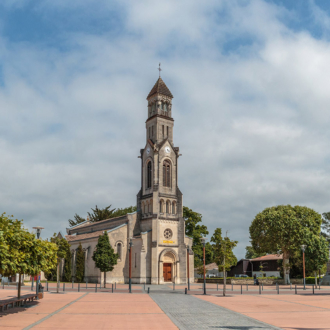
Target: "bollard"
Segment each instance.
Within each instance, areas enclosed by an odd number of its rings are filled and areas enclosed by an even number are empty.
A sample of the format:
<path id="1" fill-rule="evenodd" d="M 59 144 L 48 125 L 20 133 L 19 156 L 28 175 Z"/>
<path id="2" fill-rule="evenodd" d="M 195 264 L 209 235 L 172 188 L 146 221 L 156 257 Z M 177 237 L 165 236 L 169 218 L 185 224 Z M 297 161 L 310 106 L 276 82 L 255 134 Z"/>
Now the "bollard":
<path id="1" fill-rule="evenodd" d="M 36 292 L 37 298 L 35 299 L 39 300 L 38 296 L 39 290 L 38 283 L 38 279 L 36 282 Z"/>
<path id="2" fill-rule="evenodd" d="M 218 290 L 218 282 L 217 284 L 217 292 Z"/>
<path id="3" fill-rule="evenodd" d="M 78 292 L 80 292 L 80 283 L 78 283 Z"/>
<path id="4" fill-rule="evenodd" d="M 295 285 L 295 294 L 297 294 L 297 285 Z"/>
<path id="5" fill-rule="evenodd" d="M 246 286 L 246 291 L 248 291 L 248 283 Z"/>
<path id="6" fill-rule="evenodd" d="M 277 286 L 277 294 L 279 294 L 279 286 Z"/>
<path id="7" fill-rule="evenodd" d="M 46 290 L 48 293 L 48 280 L 46 280 Z"/>
<path id="8" fill-rule="evenodd" d="M 95 288 L 95 292 L 97 292 L 97 284 L 96 282 Z"/>
<path id="9" fill-rule="evenodd" d="M 232 292 L 233 290 L 233 284 L 231 284 L 232 288 Z"/>
<path id="10" fill-rule="evenodd" d="M 72 279 L 72 290 L 74 287 L 74 281 Z"/>
<path id="11" fill-rule="evenodd" d="M 187 288 L 185 288 L 185 294 L 187 294 Z"/>
<path id="12" fill-rule="evenodd" d="M 262 292 L 263 290 L 263 283 L 261 284 L 262 286 Z"/>
<path id="13" fill-rule="evenodd" d="M 259 283 L 259 294 L 261 294 L 261 285 Z"/>
<path id="14" fill-rule="evenodd" d="M 112 282 L 112 294 L 114 291 L 114 286 Z"/>
<path id="15" fill-rule="evenodd" d="M 314 284 L 313 286 L 313 295 L 314 293 Z"/>
<path id="16" fill-rule="evenodd" d="M 292 290 L 292 283 L 290 283 L 290 290 Z"/>
<path id="17" fill-rule="evenodd" d="M 63 292 L 65 292 L 65 283 L 63 281 Z"/>
<path id="18" fill-rule="evenodd" d="M 241 295 L 243 291 L 242 288 L 242 284 L 241 286 Z"/>
<path id="19" fill-rule="evenodd" d="M 148 295 L 150 292 L 150 287 L 148 287 Z"/>

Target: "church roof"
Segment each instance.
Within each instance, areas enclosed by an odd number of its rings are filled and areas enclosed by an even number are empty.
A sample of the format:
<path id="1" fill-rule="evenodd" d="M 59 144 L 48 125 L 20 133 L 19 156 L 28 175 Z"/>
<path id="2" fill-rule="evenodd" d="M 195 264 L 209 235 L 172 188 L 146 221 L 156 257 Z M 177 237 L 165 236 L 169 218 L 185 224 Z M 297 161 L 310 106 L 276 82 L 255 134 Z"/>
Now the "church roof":
<path id="1" fill-rule="evenodd" d="M 173 96 L 172 94 L 160 76 L 159 78 L 151 90 L 147 97 L 147 99 L 157 93 L 162 94 L 171 98 L 173 98 Z"/>

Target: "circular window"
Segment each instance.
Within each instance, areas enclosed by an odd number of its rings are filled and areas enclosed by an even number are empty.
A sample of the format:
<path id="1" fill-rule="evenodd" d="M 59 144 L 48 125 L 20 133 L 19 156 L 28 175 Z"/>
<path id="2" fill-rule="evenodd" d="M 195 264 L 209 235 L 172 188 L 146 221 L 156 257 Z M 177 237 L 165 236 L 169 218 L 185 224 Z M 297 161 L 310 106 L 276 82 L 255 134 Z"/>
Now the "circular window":
<path id="1" fill-rule="evenodd" d="M 165 229 L 164 233 L 164 237 L 167 239 L 168 239 L 172 238 L 173 234 L 171 229 Z"/>

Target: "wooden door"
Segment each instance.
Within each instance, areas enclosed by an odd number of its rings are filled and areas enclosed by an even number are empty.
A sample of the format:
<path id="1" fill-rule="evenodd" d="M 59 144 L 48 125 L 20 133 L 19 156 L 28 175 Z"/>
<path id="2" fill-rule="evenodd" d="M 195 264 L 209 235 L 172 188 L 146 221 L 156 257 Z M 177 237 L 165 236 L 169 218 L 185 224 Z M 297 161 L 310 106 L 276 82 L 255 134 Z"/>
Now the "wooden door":
<path id="1" fill-rule="evenodd" d="M 166 282 L 170 282 L 172 279 L 172 264 L 170 263 L 164 263 L 163 266 L 163 273 L 164 281 Z"/>

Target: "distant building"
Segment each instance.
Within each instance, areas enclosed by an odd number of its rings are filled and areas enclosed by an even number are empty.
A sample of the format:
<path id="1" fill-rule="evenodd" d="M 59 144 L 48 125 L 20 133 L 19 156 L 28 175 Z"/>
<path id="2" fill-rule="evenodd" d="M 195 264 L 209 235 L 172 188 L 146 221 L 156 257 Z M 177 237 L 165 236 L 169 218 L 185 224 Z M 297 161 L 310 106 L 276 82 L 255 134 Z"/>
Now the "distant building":
<path id="1" fill-rule="evenodd" d="M 215 263 L 210 263 L 212 264 L 205 265 L 205 269 L 206 277 L 223 277 L 223 272 L 220 272 L 217 264 Z M 194 271 L 194 276 L 197 278 L 201 278 L 203 277 L 203 273 L 202 275 L 197 273 L 198 268 L 195 268 Z"/>

